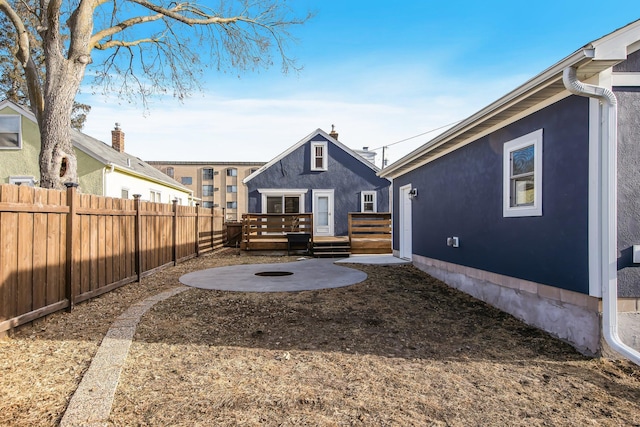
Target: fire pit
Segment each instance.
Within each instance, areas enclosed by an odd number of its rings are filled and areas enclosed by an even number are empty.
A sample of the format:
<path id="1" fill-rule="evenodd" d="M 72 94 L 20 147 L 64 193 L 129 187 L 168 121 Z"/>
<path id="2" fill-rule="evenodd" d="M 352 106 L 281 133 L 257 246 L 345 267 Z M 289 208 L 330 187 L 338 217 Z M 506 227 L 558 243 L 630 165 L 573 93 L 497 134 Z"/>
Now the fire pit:
<path id="1" fill-rule="evenodd" d="M 263 271 L 265 272 L 261 272 L 255 273 L 256 276 L 269 277 L 288 276 L 293 274 L 292 272 L 284 271 Z"/>

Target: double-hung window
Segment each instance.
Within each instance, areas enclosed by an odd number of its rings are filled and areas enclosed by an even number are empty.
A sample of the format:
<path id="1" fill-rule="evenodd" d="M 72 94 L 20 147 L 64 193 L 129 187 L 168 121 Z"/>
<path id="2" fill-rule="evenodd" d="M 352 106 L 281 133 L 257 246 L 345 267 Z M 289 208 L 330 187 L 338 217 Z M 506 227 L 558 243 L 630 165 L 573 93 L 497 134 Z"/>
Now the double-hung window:
<path id="1" fill-rule="evenodd" d="M 376 191 L 362 191 L 361 194 L 361 212 L 366 213 L 372 213 L 377 211 L 376 202 Z"/>
<path id="2" fill-rule="evenodd" d="M 161 202 L 161 192 L 159 191 L 154 190 L 150 190 L 150 199 L 148 199 L 152 202 L 159 203 Z"/>
<path id="3" fill-rule="evenodd" d="M 311 141 L 311 170 L 316 171 L 327 171 L 327 159 L 328 155 L 327 150 L 327 142 L 315 142 Z"/>
<path id="4" fill-rule="evenodd" d="M 226 192 L 229 193 L 237 193 L 237 186 L 235 185 L 227 185 L 226 188 Z"/>
<path id="5" fill-rule="evenodd" d="M 0 115 L 0 149 L 19 149 L 22 147 L 21 138 L 21 116 L 17 115 Z"/>
<path id="6" fill-rule="evenodd" d="M 543 131 L 540 129 L 504 144 L 503 173 L 503 217 L 542 216 L 542 167 Z"/>

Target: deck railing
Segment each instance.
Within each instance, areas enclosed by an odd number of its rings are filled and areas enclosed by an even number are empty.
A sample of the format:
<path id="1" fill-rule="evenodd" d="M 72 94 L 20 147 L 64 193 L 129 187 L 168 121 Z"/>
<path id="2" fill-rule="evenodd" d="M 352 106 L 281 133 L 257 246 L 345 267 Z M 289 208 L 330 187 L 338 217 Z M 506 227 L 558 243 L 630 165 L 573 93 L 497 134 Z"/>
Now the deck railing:
<path id="1" fill-rule="evenodd" d="M 348 227 L 351 250 L 352 254 L 381 254 L 392 253 L 392 234 L 391 213 L 349 213 Z"/>
<path id="2" fill-rule="evenodd" d="M 303 233 L 309 233 L 313 241 L 313 214 L 309 213 L 291 214 L 258 214 L 251 213 L 242 215 L 243 223 L 243 231 L 242 236 L 241 249 L 246 250 L 287 250 L 287 242 L 286 233 L 298 232 Z"/>

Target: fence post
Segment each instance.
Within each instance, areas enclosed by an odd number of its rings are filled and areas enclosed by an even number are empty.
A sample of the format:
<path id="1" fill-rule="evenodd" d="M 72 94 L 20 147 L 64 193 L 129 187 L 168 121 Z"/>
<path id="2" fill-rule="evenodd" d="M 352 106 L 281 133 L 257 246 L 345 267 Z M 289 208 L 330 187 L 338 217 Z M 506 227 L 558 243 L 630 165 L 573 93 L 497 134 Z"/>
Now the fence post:
<path id="1" fill-rule="evenodd" d="M 74 266 L 75 261 L 74 256 L 74 242 L 78 241 L 76 234 L 76 214 L 77 202 L 76 197 L 78 184 L 69 182 L 65 184 L 67 191 L 67 204 L 69 208 L 66 224 L 66 240 L 65 291 L 68 302 L 67 312 L 71 312 L 74 308 L 76 296 Z"/>
<path id="2" fill-rule="evenodd" d="M 200 233 L 199 229 L 200 219 L 200 204 L 196 202 L 196 213 L 195 234 L 195 248 L 196 256 L 200 258 L 200 246 L 199 237 Z"/>
<path id="3" fill-rule="evenodd" d="M 352 237 L 353 219 L 353 215 L 350 211 L 348 214 L 348 234 L 350 246 L 352 243 Z"/>
<path id="4" fill-rule="evenodd" d="M 211 210 L 211 246 L 212 250 L 215 250 L 215 227 L 216 223 L 215 218 L 215 207 L 212 207 Z"/>
<path id="5" fill-rule="evenodd" d="M 140 282 L 142 274 L 141 267 L 142 264 L 141 259 L 141 242 L 142 238 L 141 233 L 141 210 L 140 206 L 141 198 L 141 194 L 134 194 L 134 206 L 136 211 L 135 222 L 135 247 L 134 260 L 135 266 L 135 270 L 137 274 L 137 282 Z"/>
<path id="6" fill-rule="evenodd" d="M 178 242 L 177 241 L 178 215 L 178 211 L 177 207 L 178 199 L 176 198 L 172 201 L 173 205 L 173 211 L 172 242 L 173 240 L 172 249 L 172 254 L 173 262 L 174 266 L 178 264 L 177 250 L 177 246 Z"/>

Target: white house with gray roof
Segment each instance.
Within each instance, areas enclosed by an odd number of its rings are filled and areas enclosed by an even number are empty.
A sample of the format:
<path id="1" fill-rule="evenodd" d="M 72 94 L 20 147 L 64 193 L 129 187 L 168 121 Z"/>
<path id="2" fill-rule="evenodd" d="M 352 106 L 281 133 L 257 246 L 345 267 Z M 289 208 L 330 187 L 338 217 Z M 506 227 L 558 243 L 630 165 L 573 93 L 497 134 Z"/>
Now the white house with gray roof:
<path id="1" fill-rule="evenodd" d="M 124 151 L 124 133 L 117 125 L 112 132 L 112 145 L 107 144 L 72 128 L 71 137 L 77 159 L 80 192 L 118 198 L 132 198 L 134 194 L 140 194 L 142 199 L 155 202 L 169 203 L 177 198 L 181 205 L 191 204 L 192 191 L 140 159 Z M 10 101 L 1 101 L 0 106 L 0 182 L 27 185 L 37 185 L 39 180 L 39 170 L 40 134 L 35 116 L 28 110 Z"/>

